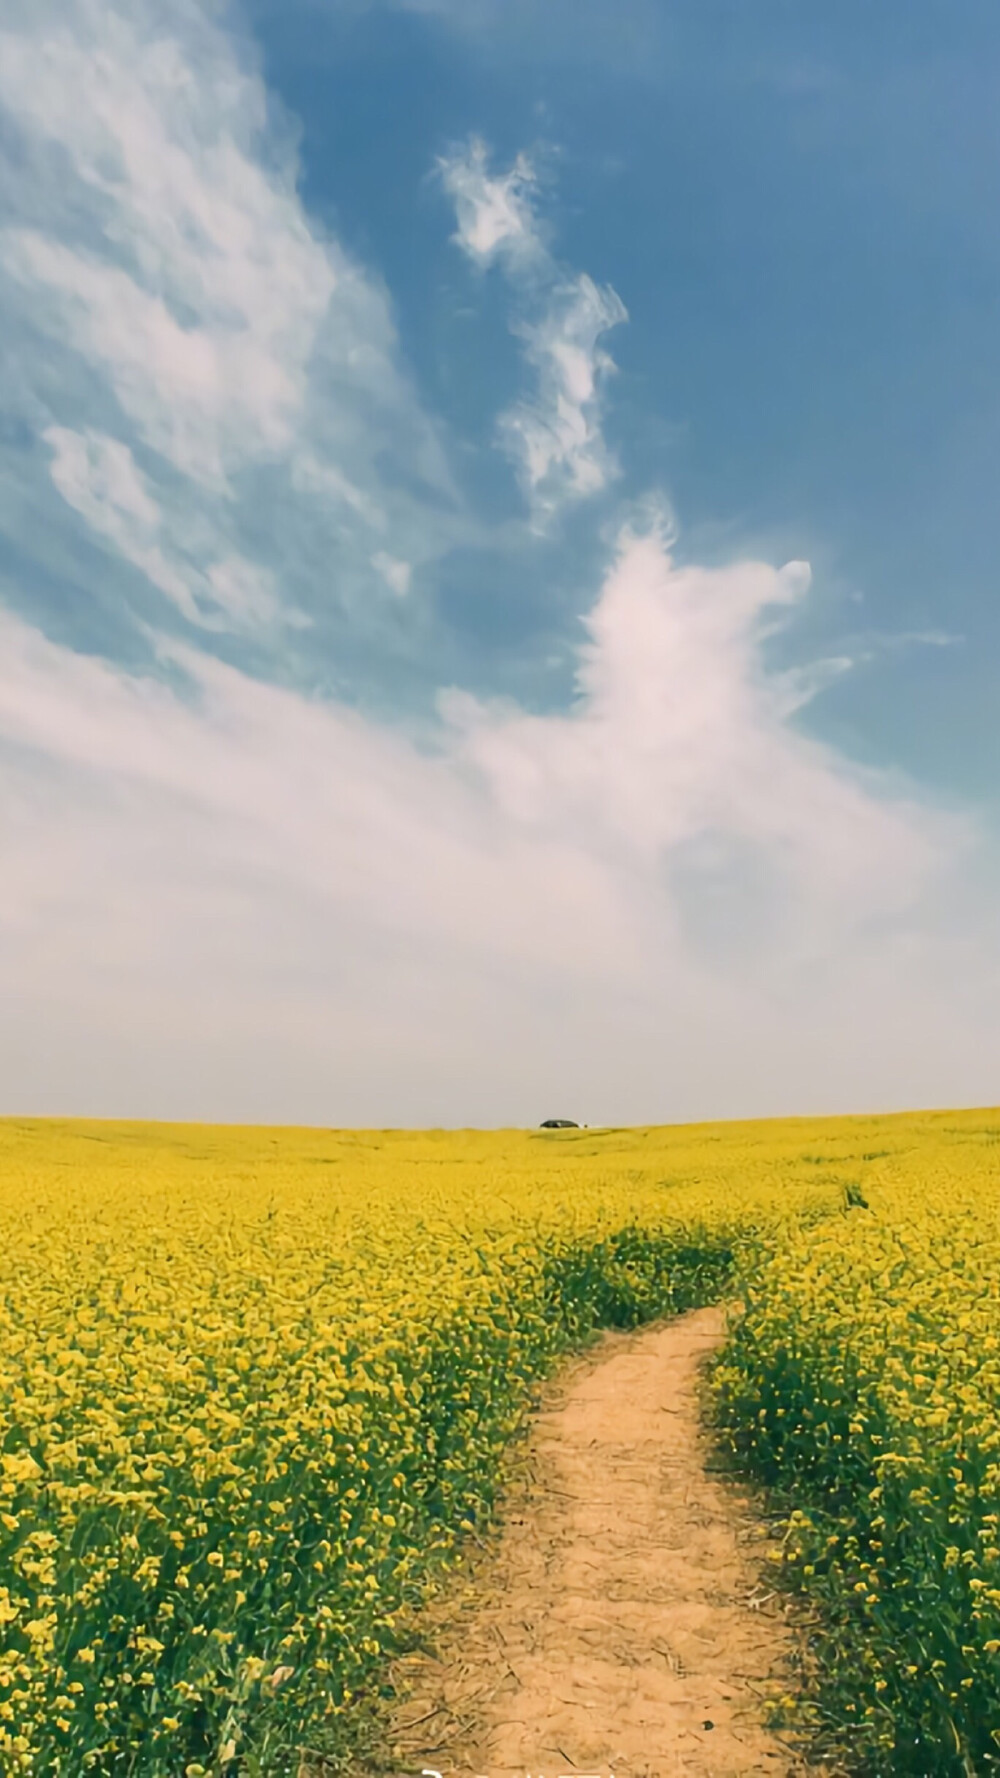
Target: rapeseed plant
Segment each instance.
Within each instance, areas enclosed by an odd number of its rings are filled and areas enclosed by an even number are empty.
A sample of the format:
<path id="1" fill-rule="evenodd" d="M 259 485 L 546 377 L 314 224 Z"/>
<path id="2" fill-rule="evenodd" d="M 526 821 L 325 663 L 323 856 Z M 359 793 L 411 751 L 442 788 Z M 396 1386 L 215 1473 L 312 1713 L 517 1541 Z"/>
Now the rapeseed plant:
<path id="1" fill-rule="evenodd" d="M 721 1420 L 733 1448 L 790 1507 L 784 1551 L 784 1574 L 818 1609 L 812 1664 L 817 1719 L 837 1746 L 865 1773 L 964 1778 L 1000 1765 L 1000 1116 L 943 1114 L 895 1127 L 864 1168 L 867 1208 L 851 1207 L 806 1232 L 790 1229 L 744 1280 L 745 1309 L 714 1378 Z"/>
<path id="2" fill-rule="evenodd" d="M 972 1713 L 999 1727 L 1000 1578 L 994 1564 L 997 1381 L 995 1156 L 972 1114 L 612 1131 L 363 1133 L 5 1120 L 0 1139 L 0 1770 L 42 1778 L 172 1778 L 291 1771 L 297 1740 L 344 1751 L 407 1621 L 492 1502 L 501 1455 L 555 1357 L 601 1324 L 627 1326 L 744 1288 L 747 1309 L 719 1375 L 720 1400 L 736 1441 L 764 1476 L 824 1512 L 825 1554 L 815 1561 L 813 1520 L 795 1521 L 788 1561 L 834 1614 L 851 1597 L 840 1657 L 867 1674 L 860 1732 L 877 1748 L 907 1677 L 889 1642 L 941 1703 L 935 1729 L 968 1745 Z M 946 1628 L 929 1638 L 915 1627 L 930 1576 Z"/>

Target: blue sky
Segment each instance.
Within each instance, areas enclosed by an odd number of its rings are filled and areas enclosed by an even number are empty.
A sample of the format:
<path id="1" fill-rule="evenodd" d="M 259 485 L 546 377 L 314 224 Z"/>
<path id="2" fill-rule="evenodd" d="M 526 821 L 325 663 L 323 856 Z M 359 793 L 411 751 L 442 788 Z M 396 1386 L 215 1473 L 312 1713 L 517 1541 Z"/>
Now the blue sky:
<path id="1" fill-rule="evenodd" d="M 0 47 L 0 945 L 9 1008 L 0 1037 L 3 1109 L 363 1123 L 659 1119 L 993 1100 L 1000 1058 L 997 834 L 1000 395 L 1000 132 L 994 100 L 1000 45 L 996 8 L 680 0 L 250 0 L 240 8 L 178 0 L 13 0 Z"/>

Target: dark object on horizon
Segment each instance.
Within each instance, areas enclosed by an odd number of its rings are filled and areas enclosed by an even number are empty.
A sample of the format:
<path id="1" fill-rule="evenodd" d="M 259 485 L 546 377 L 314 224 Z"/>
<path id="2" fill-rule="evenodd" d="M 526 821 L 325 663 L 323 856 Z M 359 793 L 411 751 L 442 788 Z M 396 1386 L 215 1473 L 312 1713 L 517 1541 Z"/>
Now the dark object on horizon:
<path id="1" fill-rule="evenodd" d="M 579 1124 L 572 1120 L 560 1119 L 546 1119 L 541 1123 L 540 1128 L 547 1129 L 580 1128 Z"/>

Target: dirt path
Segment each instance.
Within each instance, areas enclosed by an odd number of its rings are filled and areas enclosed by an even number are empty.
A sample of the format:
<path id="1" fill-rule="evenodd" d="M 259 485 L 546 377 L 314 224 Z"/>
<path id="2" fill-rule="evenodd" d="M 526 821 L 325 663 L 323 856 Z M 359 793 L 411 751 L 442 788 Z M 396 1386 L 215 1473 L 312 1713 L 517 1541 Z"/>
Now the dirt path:
<path id="1" fill-rule="evenodd" d="M 474 1563 L 464 1598 L 449 1601 L 450 1617 L 433 1658 L 419 1657 L 402 1664 L 403 1703 L 397 1720 L 398 1769 L 520 1778 L 580 1772 L 625 1778 L 727 1778 L 758 1773 L 780 1778 L 805 1769 L 762 1723 L 762 1696 L 779 1687 L 792 1636 L 762 1577 L 760 1530 L 736 1484 L 705 1471 L 708 1454 L 698 1415 L 699 1364 L 722 1338 L 723 1313 L 710 1308 L 633 1335 L 611 1334 L 565 1373 L 531 1431 L 523 1476 L 509 1494 L 498 1551 Z"/>

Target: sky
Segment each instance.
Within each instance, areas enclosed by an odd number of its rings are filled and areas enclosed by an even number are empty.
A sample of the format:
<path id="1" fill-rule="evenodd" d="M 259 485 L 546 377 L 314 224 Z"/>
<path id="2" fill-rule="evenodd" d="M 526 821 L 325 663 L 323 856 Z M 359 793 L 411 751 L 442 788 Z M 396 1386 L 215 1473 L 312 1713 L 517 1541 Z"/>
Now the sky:
<path id="1" fill-rule="evenodd" d="M 0 1113 L 370 1126 L 530 1125 L 552 1115 L 602 1125 L 996 1103 L 1000 1078 L 1000 599 L 1000 113 L 1000 16 L 991 0 L 805 6 L 784 0 L 143 0 L 7 0 L 0 23 Z"/>

